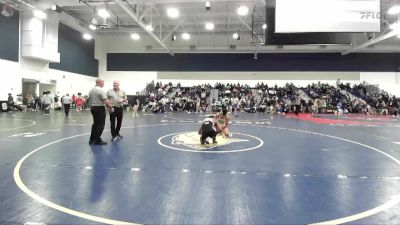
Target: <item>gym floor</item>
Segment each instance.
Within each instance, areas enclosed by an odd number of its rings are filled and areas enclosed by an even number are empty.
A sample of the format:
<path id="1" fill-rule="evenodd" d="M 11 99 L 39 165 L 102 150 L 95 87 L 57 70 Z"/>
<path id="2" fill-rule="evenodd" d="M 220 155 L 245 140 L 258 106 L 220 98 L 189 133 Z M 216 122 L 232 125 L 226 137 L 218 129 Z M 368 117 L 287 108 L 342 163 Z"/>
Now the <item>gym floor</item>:
<path id="1" fill-rule="evenodd" d="M 16 113 L 12 115 L 5 113 L 0 113 L 0 224 L 211 224 L 310 224 L 315 223 L 338 224 L 400 224 L 400 121 L 397 117 L 352 115 L 343 117 L 328 115 L 313 117 L 308 114 L 290 115 L 284 117 L 261 114 L 241 114 L 237 117 L 231 117 L 229 128 L 234 137 L 227 139 L 218 136 L 218 144 L 201 146 L 196 132 L 205 114 L 190 113 L 144 114 L 134 118 L 126 112 L 121 133 L 125 138 L 111 143 L 108 117 L 102 137 L 109 143 L 103 146 L 92 146 L 88 144 L 92 119 L 90 112 L 86 111 L 79 115 L 72 111 L 69 119 L 65 119 L 62 112 L 53 112 L 49 117 L 37 112 Z"/>

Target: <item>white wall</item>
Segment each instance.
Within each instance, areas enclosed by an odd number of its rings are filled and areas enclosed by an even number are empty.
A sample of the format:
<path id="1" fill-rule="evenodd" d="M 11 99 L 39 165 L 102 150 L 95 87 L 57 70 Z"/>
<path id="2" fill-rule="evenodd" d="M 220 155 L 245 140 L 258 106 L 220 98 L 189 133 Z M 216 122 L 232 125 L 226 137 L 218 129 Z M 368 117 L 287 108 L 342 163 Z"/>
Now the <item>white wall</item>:
<path id="1" fill-rule="evenodd" d="M 22 80 L 20 76 L 19 69 L 20 71 L 19 64 L 14 62 L 0 59 L 1 76 L 0 89 L 0 100 L 7 100 L 8 94 L 8 93 L 12 93 L 14 97 L 17 93 L 21 93 L 22 89 Z"/>
<path id="2" fill-rule="evenodd" d="M 164 83 L 170 81 L 175 85 L 178 81 L 184 86 L 191 86 L 201 84 L 209 83 L 213 86 L 216 82 L 227 83 L 238 82 L 242 84 L 247 84 L 253 87 L 258 83 L 262 82 L 265 84 L 282 86 L 289 82 L 299 86 L 306 86 L 311 83 L 320 81 L 326 83 L 335 84 L 337 79 L 340 79 L 344 82 L 348 82 L 359 81 L 361 75 L 357 72 L 158 72 L 157 80 Z"/>
<path id="3" fill-rule="evenodd" d="M 380 89 L 384 90 L 393 95 L 400 96 L 400 74 L 395 72 L 313 72 L 158 72 L 157 80 L 166 83 L 171 81 L 174 85 L 179 82 L 184 86 L 190 86 L 209 83 L 213 86 L 216 82 L 225 83 L 235 83 L 248 84 L 253 87 L 259 82 L 263 82 L 269 85 L 275 85 L 282 86 L 291 81 L 296 86 L 304 87 L 311 83 L 320 81 L 324 83 L 335 84 L 338 78 L 344 83 L 357 84 L 364 81 L 370 84 L 378 85 Z"/>
<path id="4" fill-rule="evenodd" d="M 7 99 L 7 93 L 12 93 L 14 97 L 18 94 L 22 93 L 22 78 L 37 80 L 41 83 L 48 84 L 54 81 L 56 82 L 56 91 L 61 95 L 67 93 L 71 94 L 81 92 L 84 94 L 88 93 L 91 88 L 95 85 L 95 77 L 91 77 L 83 75 L 72 73 L 51 69 L 50 70 L 47 63 L 36 60 L 21 58 L 19 62 L 13 62 L 4 60 L 0 60 L 0 69 L 1 67 L 3 76 L 0 83 L 0 99 L 5 100 Z"/>
<path id="5" fill-rule="evenodd" d="M 211 84 L 213 87 L 217 82 L 225 84 L 230 83 L 234 83 L 247 84 L 251 86 L 249 87 L 255 87 L 256 84 L 262 82 L 267 85 L 272 86 L 276 85 L 279 86 L 283 86 L 287 84 L 285 83 L 292 83 L 297 86 L 300 87 L 305 87 L 309 84 L 316 83 L 320 81 L 323 83 L 327 83 L 332 85 L 336 85 L 336 80 L 186 80 L 166 79 L 158 79 L 159 82 L 160 80 L 163 84 L 171 81 L 174 86 L 179 82 L 180 82 L 183 87 L 205 84 Z M 349 82 L 350 84 L 359 83 L 359 81 L 349 80 L 340 80 L 345 83 Z"/>
<path id="6" fill-rule="evenodd" d="M 151 82 L 152 80 L 156 81 L 156 77 L 157 73 L 155 72 L 105 72 L 101 73 L 100 77 L 105 80 L 105 84 L 104 86 L 105 90 L 112 89 L 112 85 L 113 81 L 119 81 L 120 83 L 120 88 L 125 91 L 128 95 L 135 95 L 137 91 L 141 91 L 145 88 L 147 83 Z"/>
<path id="7" fill-rule="evenodd" d="M 311 83 L 320 81 L 324 83 L 335 84 L 338 77 L 344 83 L 357 84 L 364 81 L 370 84 L 378 85 L 380 89 L 384 90 L 393 95 L 400 96 L 400 73 L 392 72 L 310 72 L 159 72 L 158 75 L 157 80 L 166 83 L 171 81 L 174 85 L 179 82 L 184 86 L 190 86 L 209 83 L 213 86 L 216 82 L 227 83 L 238 82 L 242 84 L 246 83 L 253 87 L 259 82 L 263 82 L 269 85 L 275 85 L 282 86 L 291 81 L 296 86 L 304 87 Z"/>
<path id="8" fill-rule="evenodd" d="M 135 95 L 137 91 L 141 91 L 147 86 L 145 85 L 153 80 L 156 81 L 157 77 L 157 72 L 145 72 L 123 71 L 107 71 L 106 64 L 107 66 L 107 62 L 106 58 L 107 52 L 118 52 L 125 51 L 130 49 L 134 43 L 131 45 L 126 42 L 130 39 L 111 39 L 107 37 L 99 37 L 95 43 L 95 56 L 99 61 L 99 77 L 105 80 L 105 89 L 107 90 L 112 88 L 112 83 L 116 80 L 120 82 L 120 88 L 126 91 L 127 95 Z"/>
<path id="9" fill-rule="evenodd" d="M 360 75 L 360 80 L 368 82 L 370 84 L 378 85 L 380 89 L 384 90 L 391 94 L 398 96 L 400 96 L 400 74 L 396 72 L 361 72 Z"/>
<path id="10" fill-rule="evenodd" d="M 145 45 L 152 45 L 161 52 L 165 52 L 155 42 L 150 39 L 144 38 L 138 41 L 133 41 L 128 35 L 124 36 L 109 36 L 98 36 L 96 40 L 96 48 L 95 54 L 97 59 L 99 59 L 99 76 L 105 79 L 106 83 L 106 88 L 111 88 L 113 79 L 121 81 L 121 88 L 127 91 L 128 94 L 133 94 L 145 88 L 146 84 L 153 80 L 165 83 L 171 82 L 175 84 L 179 82 L 185 86 L 190 86 L 200 84 L 209 83 L 213 85 L 217 82 L 228 83 L 236 82 L 246 83 L 252 86 L 259 82 L 263 82 L 272 85 L 282 86 L 288 82 L 292 82 L 296 85 L 301 86 L 305 86 L 311 83 L 320 81 L 326 83 L 334 84 L 339 77 L 344 83 L 348 82 L 352 84 L 359 83 L 365 81 L 371 84 L 378 84 L 381 89 L 385 90 L 394 95 L 400 96 L 400 74 L 396 73 L 376 72 L 234 72 L 159 72 L 155 71 L 151 72 L 136 72 L 132 71 L 128 72 L 106 71 L 106 53 L 131 53 L 146 52 Z M 189 44 L 178 41 L 172 44 L 176 46 L 188 46 Z M 202 41 L 200 36 L 199 39 L 192 40 L 191 43 L 201 45 Z M 216 42 L 218 38 L 224 37 L 213 37 L 212 40 L 208 39 L 207 41 Z M 237 44 L 233 41 L 229 41 L 225 44 Z"/>

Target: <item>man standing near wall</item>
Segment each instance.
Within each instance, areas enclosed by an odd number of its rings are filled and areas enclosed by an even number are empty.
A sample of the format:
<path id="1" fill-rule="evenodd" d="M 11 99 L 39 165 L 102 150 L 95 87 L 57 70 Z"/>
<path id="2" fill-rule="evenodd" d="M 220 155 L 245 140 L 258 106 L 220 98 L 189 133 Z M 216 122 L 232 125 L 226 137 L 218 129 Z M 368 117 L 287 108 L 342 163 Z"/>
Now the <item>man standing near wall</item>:
<path id="1" fill-rule="evenodd" d="M 13 97 L 11 93 L 9 93 L 8 96 L 8 101 L 7 101 L 9 113 L 13 113 L 14 111 L 14 101 Z"/>
<path id="2" fill-rule="evenodd" d="M 53 99 L 50 95 L 50 92 L 46 92 L 43 97 L 42 102 L 42 104 L 44 108 L 44 115 L 50 115 L 50 112 L 51 106 L 53 103 Z"/>
<path id="3" fill-rule="evenodd" d="M 122 138 L 122 137 L 119 132 L 122 124 L 123 114 L 123 106 L 127 101 L 127 97 L 125 91 L 124 91 L 119 88 L 120 84 L 118 81 L 114 81 L 113 84 L 113 89 L 110 89 L 107 93 L 107 97 L 110 101 L 110 102 L 113 107 L 114 111 L 110 113 L 110 119 L 111 129 L 112 141 L 116 141 L 118 138 Z M 117 119 L 117 123 L 115 126 L 115 119 Z"/>
<path id="4" fill-rule="evenodd" d="M 104 80 L 97 78 L 96 81 L 96 86 L 92 88 L 92 89 L 89 93 L 89 104 L 91 108 L 91 112 L 93 117 L 93 123 L 90 137 L 89 144 L 102 145 L 108 144 L 105 142 L 100 138 L 104 129 L 106 116 L 105 105 L 112 113 L 113 111 L 112 106 L 107 98 L 105 91 L 102 89 L 104 85 Z"/>

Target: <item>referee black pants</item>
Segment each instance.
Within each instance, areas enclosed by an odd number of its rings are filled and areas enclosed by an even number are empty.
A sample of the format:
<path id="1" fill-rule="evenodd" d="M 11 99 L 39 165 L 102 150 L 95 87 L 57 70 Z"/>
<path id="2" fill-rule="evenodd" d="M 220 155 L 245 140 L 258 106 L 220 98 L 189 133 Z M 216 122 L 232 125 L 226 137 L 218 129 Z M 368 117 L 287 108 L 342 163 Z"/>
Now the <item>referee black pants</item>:
<path id="1" fill-rule="evenodd" d="M 65 116 L 68 117 L 69 116 L 69 112 L 71 104 L 64 104 L 64 108 Z"/>
<path id="2" fill-rule="evenodd" d="M 105 107 L 103 106 L 91 106 L 91 111 L 93 118 L 93 123 L 89 142 L 94 143 L 100 142 L 102 141 L 101 136 L 104 129 L 105 123 L 106 114 Z"/>
<path id="3" fill-rule="evenodd" d="M 111 133 L 111 134 L 113 138 L 117 136 L 115 135 L 119 135 L 119 132 L 122 124 L 123 114 L 123 107 L 114 107 L 114 112 L 110 114 Z M 117 124 L 115 126 L 115 120 L 117 120 Z"/>

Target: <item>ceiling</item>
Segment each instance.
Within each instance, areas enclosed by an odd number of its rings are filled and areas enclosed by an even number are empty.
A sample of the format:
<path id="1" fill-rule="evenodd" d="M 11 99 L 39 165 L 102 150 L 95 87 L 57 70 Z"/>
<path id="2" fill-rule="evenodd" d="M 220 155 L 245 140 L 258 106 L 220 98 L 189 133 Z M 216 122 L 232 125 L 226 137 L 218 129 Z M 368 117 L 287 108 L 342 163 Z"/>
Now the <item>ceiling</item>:
<path id="1" fill-rule="evenodd" d="M 314 46 L 264 46 L 264 31 L 261 27 L 264 23 L 266 5 L 272 5 L 274 1 L 268 0 L 210 0 L 211 6 L 208 11 L 205 6 L 205 0 L 22 0 L 0 0 L 3 3 L 7 2 L 12 3 L 21 10 L 28 10 L 31 6 L 43 9 L 47 8 L 54 4 L 60 7 L 61 12 L 66 15 L 61 20 L 71 19 L 76 20 L 81 28 L 86 29 L 95 16 L 97 22 L 97 30 L 93 32 L 98 36 L 128 36 L 133 33 L 139 34 L 142 39 L 150 39 L 156 43 L 153 49 L 166 50 L 171 53 L 185 51 L 189 52 L 198 51 L 212 52 L 224 50 L 234 52 L 250 51 L 261 52 L 339 52 L 346 54 L 357 51 L 366 52 L 400 52 L 400 40 L 387 28 L 398 18 L 386 15 L 387 10 L 393 5 L 400 3 L 400 0 L 383 0 L 381 9 L 382 33 L 357 33 L 351 34 L 352 45 Z M 183 32 L 189 33 L 193 39 L 183 42 L 174 42 L 170 39 L 175 33 L 179 40 Z M 95 13 L 102 8 L 106 8 L 112 14 L 106 22 Z M 169 18 L 166 12 L 169 7 L 174 7 L 178 9 L 180 14 L 178 18 Z M 236 11 L 241 4 L 248 7 L 249 13 L 245 16 L 239 16 Z M 205 29 L 205 23 L 212 22 L 216 27 L 211 31 Z M 241 41 L 232 41 L 232 35 L 238 31 L 241 37 Z M 154 31 L 147 31 L 143 28 L 150 23 L 154 26 Z"/>

